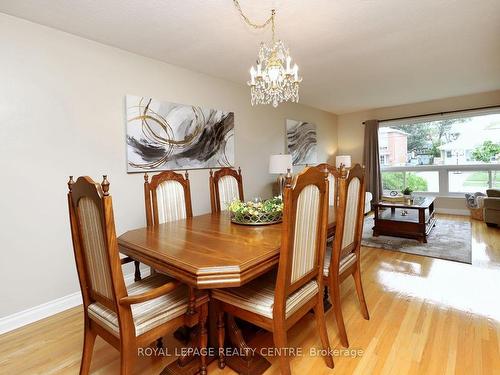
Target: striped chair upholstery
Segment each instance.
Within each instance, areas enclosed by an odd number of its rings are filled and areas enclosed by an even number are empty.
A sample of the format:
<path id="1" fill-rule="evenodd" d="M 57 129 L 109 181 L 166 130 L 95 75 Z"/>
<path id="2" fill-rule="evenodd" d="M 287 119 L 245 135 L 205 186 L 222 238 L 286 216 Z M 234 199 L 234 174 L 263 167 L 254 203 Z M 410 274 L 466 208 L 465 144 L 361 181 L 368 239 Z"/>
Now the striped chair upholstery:
<path id="1" fill-rule="evenodd" d="M 220 206 L 220 210 L 225 210 L 228 204 L 234 200 L 239 198 L 238 182 L 233 176 L 227 175 L 221 177 L 218 181 L 219 198 Z"/>
<path id="2" fill-rule="evenodd" d="M 92 290 L 97 293 L 109 299 L 113 299 L 112 285 L 110 272 L 109 261 L 106 247 L 100 210 L 96 203 L 91 198 L 83 197 L 78 202 L 78 219 L 80 223 L 83 246 L 86 260 L 88 276 L 90 280 Z"/>
<path id="3" fill-rule="evenodd" d="M 294 244 L 292 261 L 291 282 L 298 280 L 312 270 L 314 266 L 314 261 L 318 229 L 318 216 L 320 199 L 320 195 L 318 187 L 314 185 L 308 185 L 301 191 L 297 200 L 297 207 L 295 223 Z"/>
<path id="4" fill-rule="evenodd" d="M 359 200 L 360 180 L 357 178 L 353 178 L 350 182 L 348 187 L 346 205 L 346 210 L 344 224 L 342 244 L 341 248 L 343 249 L 351 244 L 355 241 L 356 228 L 358 211 L 359 204 Z"/>
<path id="5" fill-rule="evenodd" d="M 159 184 L 156 189 L 158 216 L 159 223 L 162 223 L 179 220 L 187 218 L 184 188 L 180 182 L 173 180 L 167 180 Z"/>
<path id="6" fill-rule="evenodd" d="M 274 296 L 276 281 L 276 272 L 270 272 L 238 288 L 232 288 L 216 289 L 212 291 L 213 298 L 222 301 L 268 318 L 273 318 Z M 299 309 L 305 303 L 318 293 L 319 290 L 317 281 L 314 279 L 304 285 L 296 291 L 289 295 L 286 301 L 286 307 L 285 312 L 287 317 Z"/>
<path id="7" fill-rule="evenodd" d="M 357 258 L 356 253 L 352 252 L 346 252 L 348 253 L 341 254 L 341 258 L 339 264 L 339 275 L 346 269 L 350 266 L 355 263 Z M 332 247 L 327 247 L 325 255 L 323 274 L 327 278 L 329 275 L 329 270 L 332 257 Z"/>
<path id="8" fill-rule="evenodd" d="M 335 178 L 333 174 L 329 173 L 328 175 L 329 187 L 329 205 L 332 206 L 336 206 L 335 197 Z"/>
<path id="9" fill-rule="evenodd" d="M 187 312 L 188 302 L 188 291 L 185 285 L 175 289 L 169 293 L 152 300 L 132 305 L 131 307 L 136 336 L 138 336 L 166 322 L 182 315 Z M 117 313 L 96 302 L 88 306 L 88 316 L 95 321 L 115 336 L 119 337 L 120 332 Z M 128 295 L 130 296 L 143 293 L 158 287 L 173 280 L 166 276 L 161 274 L 156 274 L 131 284 L 127 287 Z"/>

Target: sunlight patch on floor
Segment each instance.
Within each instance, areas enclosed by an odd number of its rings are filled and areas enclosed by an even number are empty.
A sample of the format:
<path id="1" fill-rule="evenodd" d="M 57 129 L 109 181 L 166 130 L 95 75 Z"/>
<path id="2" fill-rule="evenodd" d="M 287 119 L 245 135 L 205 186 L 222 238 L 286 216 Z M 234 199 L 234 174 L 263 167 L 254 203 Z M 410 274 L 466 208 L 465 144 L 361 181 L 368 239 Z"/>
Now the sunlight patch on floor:
<path id="1" fill-rule="evenodd" d="M 500 299 L 492 297 L 488 290 L 494 286 L 500 285 L 500 270 L 480 268 L 465 264 L 440 260 L 433 260 L 427 265 L 416 262 L 398 260 L 389 262 L 382 262 L 380 269 L 376 271 L 376 278 L 382 287 L 389 292 L 396 292 L 403 298 L 408 297 L 426 300 L 436 304 L 500 321 Z"/>

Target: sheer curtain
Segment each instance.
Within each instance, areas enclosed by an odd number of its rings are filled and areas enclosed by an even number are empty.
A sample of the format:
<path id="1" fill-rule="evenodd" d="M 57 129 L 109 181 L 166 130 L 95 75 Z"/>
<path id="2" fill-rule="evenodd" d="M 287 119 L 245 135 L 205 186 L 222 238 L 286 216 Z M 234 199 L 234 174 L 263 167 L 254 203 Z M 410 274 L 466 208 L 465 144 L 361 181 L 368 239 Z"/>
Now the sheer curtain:
<path id="1" fill-rule="evenodd" d="M 375 203 L 380 200 L 382 193 L 382 185 L 380 165 L 378 137 L 379 121 L 377 120 L 369 120 L 365 121 L 364 142 L 363 161 L 365 166 L 366 176 L 366 191 L 373 193 L 373 202 Z"/>

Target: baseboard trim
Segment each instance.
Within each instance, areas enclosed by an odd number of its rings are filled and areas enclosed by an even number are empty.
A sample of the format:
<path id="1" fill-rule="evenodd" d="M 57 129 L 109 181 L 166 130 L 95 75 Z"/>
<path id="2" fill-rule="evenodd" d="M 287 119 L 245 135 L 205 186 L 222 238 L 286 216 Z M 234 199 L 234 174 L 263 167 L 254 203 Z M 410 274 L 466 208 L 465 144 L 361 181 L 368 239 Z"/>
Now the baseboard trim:
<path id="1" fill-rule="evenodd" d="M 466 209 L 460 209 L 440 208 L 435 208 L 435 212 L 437 213 L 455 215 L 466 216 L 470 216 L 470 211 Z"/>
<path id="2" fill-rule="evenodd" d="M 0 335 L 29 324 L 45 318 L 71 308 L 82 304 L 81 292 L 76 292 L 71 294 L 33 307 L 7 316 L 0 319 Z"/>
<path id="3" fill-rule="evenodd" d="M 22 311 L 0 318 L 0 335 L 32 323 L 82 304 L 81 292 L 79 291 L 56 299 Z M 131 273 L 124 276 L 124 280 L 127 285 L 133 282 L 135 274 Z M 146 276 L 149 272 L 149 267 L 141 265 L 141 274 Z"/>

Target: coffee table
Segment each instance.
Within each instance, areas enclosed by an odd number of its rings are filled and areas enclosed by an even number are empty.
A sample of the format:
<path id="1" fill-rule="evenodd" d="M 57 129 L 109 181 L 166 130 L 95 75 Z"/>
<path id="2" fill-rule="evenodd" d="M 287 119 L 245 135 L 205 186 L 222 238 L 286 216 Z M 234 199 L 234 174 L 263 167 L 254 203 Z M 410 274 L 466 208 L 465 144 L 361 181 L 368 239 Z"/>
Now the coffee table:
<path id="1" fill-rule="evenodd" d="M 415 197 L 412 205 L 401 203 L 397 203 L 381 201 L 373 204 L 375 216 L 374 219 L 373 236 L 386 235 L 400 237 L 413 238 L 425 243 L 427 242 L 427 237 L 436 224 L 436 220 L 434 214 L 434 203 L 435 197 Z"/>

